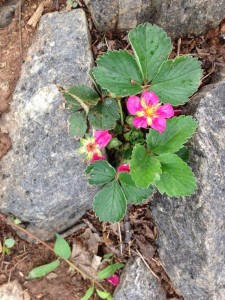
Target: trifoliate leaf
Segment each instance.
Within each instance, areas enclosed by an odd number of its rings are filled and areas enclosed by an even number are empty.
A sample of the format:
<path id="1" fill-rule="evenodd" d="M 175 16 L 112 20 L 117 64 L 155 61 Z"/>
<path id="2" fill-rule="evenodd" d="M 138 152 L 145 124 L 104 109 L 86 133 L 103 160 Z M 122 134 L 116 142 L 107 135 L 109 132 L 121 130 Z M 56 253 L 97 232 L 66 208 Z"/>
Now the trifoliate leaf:
<path id="1" fill-rule="evenodd" d="M 102 185 L 108 183 L 115 178 L 116 172 L 114 168 L 105 160 L 94 161 L 87 169 L 86 172 L 90 177 L 88 181 L 89 181 L 89 184 L 94 185 Z"/>
<path id="2" fill-rule="evenodd" d="M 182 56 L 172 60 L 168 60 L 163 63 L 160 68 L 158 72 L 151 83 L 151 90 L 155 92 L 163 103 L 169 103 L 175 106 L 184 104 L 193 93 L 196 92 L 199 86 L 202 75 L 201 64 L 197 59 L 189 56 Z"/>
<path id="3" fill-rule="evenodd" d="M 191 137 L 195 131 L 197 127 L 197 121 L 190 116 L 178 116 L 180 117 L 175 117 L 171 119 L 167 120 L 166 129 L 163 133 L 159 133 L 159 132 L 151 129 L 147 135 L 147 144 L 149 150 L 156 154 L 168 153 L 168 152 L 172 153 L 178 151 L 187 141 Z"/>
<path id="4" fill-rule="evenodd" d="M 100 56 L 97 60 L 97 67 L 94 68 L 93 73 L 95 79 L 102 88 L 107 90 L 116 96 L 123 97 L 130 95 L 134 95 L 140 93 L 142 90 L 141 83 L 142 85 L 142 76 L 136 61 L 132 55 L 128 52 L 123 50 L 117 51 L 110 51 Z"/>
<path id="5" fill-rule="evenodd" d="M 146 200 L 153 192 L 153 187 L 151 186 L 147 188 L 143 189 L 144 188 L 139 188 L 137 187 L 132 179 L 130 174 L 126 172 L 121 172 L 119 175 L 120 184 L 127 201 L 127 203 L 134 204 L 139 204 Z"/>
<path id="6" fill-rule="evenodd" d="M 90 109 L 88 116 L 91 125 L 97 129 L 104 129 L 106 130 L 113 129 L 116 125 L 117 120 L 120 118 L 120 112 L 118 104 L 116 100 L 111 98 L 105 98 L 103 102 L 99 102 L 96 106 Z"/>
<path id="7" fill-rule="evenodd" d="M 189 151 L 187 147 L 185 146 L 183 147 L 176 152 L 175 154 L 181 158 L 181 159 L 187 163 L 189 160 Z"/>
<path id="8" fill-rule="evenodd" d="M 60 257 L 64 259 L 69 259 L 71 255 L 71 250 L 69 245 L 65 239 L 58 234 L 56 234 L 56 241 L 54 247 L 54 252 Z"/>
<path id="9" fill-rule="evenodd" d="M 53 271 L 60 265 L 60 263 L 59 259 L 56 260 L 48 264 L 43 265 L 35 268 L 30 271 L 27 277 L 29 279 L 39 278 L 44 276 Z"/>
<path id="10" fill-rule="evenodd" d="M 115 263 L 115 264 L 110 265 L 105 268 L 99 272 L 98 273 L 98 278 L 101 279 L 105 279 L 111 276 L 118 270 L 124 267 L 124 264 L 119 263 Z"/>
<path id="11" fill-rule="evenodd" d="M 69 131 L 70 135 L 75 137 L 78 138 L 82 138 L 87 130 L 87 125 L 86 116 L 84 111 L 78 111 L 73 113 L 72 113 L 70 117 L 69 118 L 68 122 L 69 126 Z"/>
<path id="12" fill-rule="evenodd" d="M 131 30 L 128 36 L 137 62 L 142 73 L 144 81 L 150 81 L 154 78 L 164 60 L 167 60 L 169 55 L 172 50 L 172 46 L 171 39 L 167 37 L 165 31 L 157 26 L 146 23 L 147 24 L 142 24 Z"/>
<path id="13" fill-rule="evenodd" d="M 131 163 L 130 161 L 131 176 L 137 187 L 144 188 L 148 188 L 150 184 L 158 178 L 159 178 L 159 174 L 161 173 L 161 167 L 159 162 L 156 157 L 148 153 L 144 146 L 138 144 L 133 148 Z"/>
<path id="14" fill-rule="evenodd" d="M 114 223 L 119 222 L 123 217 L 126 211 L 126 207 L 127 205 L 125 197 L 122 191 L 120 186 L 116 180 L 113 180 L 112 182 L 107 185 L 101 190 L 97 193 L 94 199 L 93 206 L 93 208 L 98 218 L 102 221 Z"/>
<path id="15" fill-rule="evenodd" d="M 192 194 L 196 188 L 196 181 L 194 176 L 189 166 L 180 158 L 176 154 L 167 153 L 159 156 L 158 159 L 161 163 L 162 173 L 159 180 L 155 182 L 156 186 L 161 194 L 166 193 L 168 196 L 173 197 L 188 196 Z"/>

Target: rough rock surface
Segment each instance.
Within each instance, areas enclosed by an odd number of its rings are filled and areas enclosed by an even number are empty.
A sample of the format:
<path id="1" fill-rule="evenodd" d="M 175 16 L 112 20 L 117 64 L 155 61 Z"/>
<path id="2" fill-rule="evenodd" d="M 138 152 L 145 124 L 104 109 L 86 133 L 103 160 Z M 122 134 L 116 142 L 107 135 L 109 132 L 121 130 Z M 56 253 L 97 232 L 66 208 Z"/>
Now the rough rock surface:
<path id="1" fill-rule="evenodd" d="M 208 86 L 192 100 L 190 110 L 198 121 L 199 126 L 195 135 L 192 139 L 189 145 L 191 159 L 190 163 L 197 178 L 198 188 L 194 196 L 188 198 L 170 199 L 165 196 L 158 195 L 153 202 L 151 206 L 155 220 L 158 226 L 159 236 L 159 252 L 164 268 L 175 286 L 183 296 L 185 300 L 225 300 L 225 294 L 225 178 L 225 144 L 224 140 L 225 132 L 225 80 L 218 83 Z"/>
<path id="2" fill-rule="evenodd" d="M 1 163 L 0 171 L 2 179 L 0 185 L 1 194 L 0 205 L 0 210 L 7 214 L 12 213 L 28 224 L 28 228 L 40 237 L 46 239 L 51 238 L 55 232 L 62 232 L 71 226 L 90 208 L 95 189 L 88 187 L 84 172 L 85 165 L 82 158 L 75 151 L 80 143 L 68 135 L 67 126 L 68 113 L 63 106 L 64 100 L 56 85 L 69 86 L 79 83 L 91 84 L 88 74 L 93 63 L 85 14 L 82 10 L 74 10 L 68 13 L 53 13 L 44 16 L 41 21 L 36 40 L 31 47 L 26 61 L 23 67 L 20 79 L 15 91 L 11 107 L 11 113 L 6 115 L 4 122 L 8 127 L 13 143 L 13 147 L 3 159 Z"/>
<path id="3" fill-rule="evenodd" d="M 136 257 L 136 258 L 129 261 L 124 270 L 121 279 L 121 281 L 114 294 L 113 299 L 116 300 L 150 300 L 148 299 L 155 300 L 166 300 L 166 296 L 165 292 L 162 288 L 158 281 L 147 268 L 142 261 L 140 257 Z"/>
<path id="4" fill-rule="evenodd" d="M 86 3 L 92 15 L 96 27 L 101 31 L 113 30 L 114 29 L 128 30 L 134 27 L 138 24 L 146 22 L 154 23 L 166 30 L 169 36 L 176 38 L 184 36 L 191 32 L 195 34 L 200 34 L 210 28 L 217 26 L 224 19 L 224 10 L 220 8 L 225 7 L 225 0 L 212 1 L 210 0 L 182 0 L 184 1 L 176 0 L 115 0 L 111 1 L 91 0 L 84 0 Z"/>
<path id="5" fill-rule="evenodd" d="M 23 291 L 22 287 L 20 285 L 17 280 L 14 280 L 14 281 L 4 284 L 1 286 L 0 287 L 0 299 L 3 300 L 30 300 L 30 297 L 27 291 Z"/>

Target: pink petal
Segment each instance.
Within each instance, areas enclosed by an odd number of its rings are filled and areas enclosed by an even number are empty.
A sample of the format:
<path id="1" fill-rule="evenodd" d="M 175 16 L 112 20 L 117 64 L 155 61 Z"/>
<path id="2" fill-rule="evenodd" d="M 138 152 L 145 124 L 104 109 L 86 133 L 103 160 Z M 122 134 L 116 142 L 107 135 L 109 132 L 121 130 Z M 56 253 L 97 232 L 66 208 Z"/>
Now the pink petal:
<path id="1" fill-rule="evenodd" d="M 165 118 L 154 118 L 152 121 L 151 127 L 156 130 L 160 132 L 161 134 L 166 128 L 166 122 Z"/>
<path id="2" fill-rule="evenodd" d="M 147 118 L 144 116 L 140 117 L 135 117 L 132 123 L 136 128 L 147 128 L 148 124 L 147 123 Z"/>
<path id="3" fill-rule="evenodd" d="M 105 160 L 105 157 L 103 155 L 101 156 L 96 153 L 94 153 L 90 161 L 90 163 L 93 163 L 94 161 L 101 160 Z"/>
<path id="4" fill-rule="evenodd" d="M 117 171 L 118 173 L 123 172 L 130 172 L 130 165 L 128 164 L 124 164 L 120 165 L 117 169 Z"/>
<path id="5" fill-rule="evenodd" d="M 173 107 L 169 104 L 166 104 L 161 106 L 157 109 L 156 114 L 161 118 L 170 118 L 174 116 L 174 111 Z"/>
<path id="6" fill-rule="evenodd" d="M 151 91 L 144 91 L 141 96 L 141 98 L 143 98 L 145 100 L 147 105 L 150 106 L 158 104 L 160 101 L 159 97 L 153 92 Z"/>
<path id="7" fill-rule="evenodd" d="M 106 147 L 106 146 L 109 142 L 112 137 L 112 135 L 106 130 L 102 130 L 104 131 L 99 131 L 95 132 L 94 137 L 96 138 L 95 143 L 99 146 L 97 147 L 102 148 Z"/>
<path id="8" fill-rule="evenodd" d="M 128 111 L 131 115 L 135 115 L 138 111 L 142 111 L 143 109 L 141 105 L 140 98 L 136 96 L 130 96 L 127 101 L 126 104 Z"/>
<path id="9" fill-rule="evenodd" d="M 107 278 L 107 281 L 113 285 L 116 286 L 119 284 L 120 279 L 118 275 L 116 274 L 112 275 L 111 277 Z"/>

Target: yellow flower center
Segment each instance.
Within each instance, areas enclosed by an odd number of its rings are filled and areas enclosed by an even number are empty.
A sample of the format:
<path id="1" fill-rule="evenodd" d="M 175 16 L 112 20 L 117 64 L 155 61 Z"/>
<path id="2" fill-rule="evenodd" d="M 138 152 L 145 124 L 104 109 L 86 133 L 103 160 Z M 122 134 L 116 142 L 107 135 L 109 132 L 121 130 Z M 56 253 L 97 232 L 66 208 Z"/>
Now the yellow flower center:
<path id="1" fill-rule="evenodd" d="M 144 114 L 148 119 L 148 117 L 152 117 L 154 115 L 155 111 L 156 110 L 151 107 L 146 107 L 148 108 L 144 110 Z"/>
<path id="2" fill-rule="evenodd" d="M 95 151 L 97 147 L 98 146 L 94 143 L 91 142 L 86 145 L 86 150 L 87 152 L 91 152 L 91 153 L 95 152 Z"/>

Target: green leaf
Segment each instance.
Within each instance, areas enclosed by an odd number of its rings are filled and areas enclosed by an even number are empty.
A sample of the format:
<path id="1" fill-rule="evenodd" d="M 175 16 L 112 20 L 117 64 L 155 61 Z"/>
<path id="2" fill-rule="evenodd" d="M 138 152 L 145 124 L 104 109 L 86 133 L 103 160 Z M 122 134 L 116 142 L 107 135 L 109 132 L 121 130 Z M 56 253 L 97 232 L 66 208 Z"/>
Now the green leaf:
<path id="1" fill-rule="evenodd" d="M 69 131 L 70 135 L 71 135 L 77 138 L 82 138 L 84 135 L 87 129 L 87 125 L 86 116 L 84 111 L 79 111 L 81 112 L 76 112 L 72 113 L 68 120 L 69 126 Z"/>
<path id="2" fill-rule="evenodd" d="M 159 176 L 161 172 L 161 167 L 159 162 L 153 155 L 149 154 L 145 147 L 138 144 L 134 147 L 132 154 L 132 157 L 130 165 L 131 171 L 131 176 L 137 187 L 144 188 L 148 188 L 150 184 L 159 178 Z"/>
<path id="3" fill-rule="evenodd" d="M 122 191 L 120 186 L 116 180 L 113 180 L 112 182 L 107 185 L 101 190 L 97 193 L 94 199 L 93 206 L 93 208 L 100 221 L 102 221 L 114 223 L 119 222 L 123 217 L 126 211 L 126 207 L 127 205 L 125 197 Z"/>
<path id="4" fill-rule="evenodd" d="M 146 137 L 147 141 L 148 149 L 156 154 L 160 154 L 169 152 L 172 153 L 177 151 L 186 143 L 188 139 L 192 136 L 196 129 L 198 124 L 196 120 L 195 120 L 190 116 L 178 116 L 180 117 L 175 117 L 171 119 L 167 120 L 166 130 L 161 134 L 157 131 L 151 129 Z"/>
<path id="5" fill-rule="evenodd" d="M 118 270 L 124 267 L 124 264 L 119 263 L 115 263 L 115 264 L 110 265 L 105 268 L 99 272 L 98 273 L 98 278 L 101 279 L 105 279 L 111 276 Z"/>
<path id="6" fill-rule="evenodd" d="M 151 84 L 151 90 L 155 92 L 163 103 L 169 103 L 175 106 L 183 104 L 188 101 L 188 97 L 197 91 L 202 75 L 201 62 L 196 59 L 189 56 L 183 56 L 171 60 L 165 61 L 161 66 L 158 72 L 154 78 Z"/>
<path id="7" fill-rule="evenodd" d="M 103 256 L 103 260 L 112 258 L 113 257 L 113 253 L 108 253 Z"/>
<path id="8" fill-rule="evenodd" d="M 65 239 L 58 234 L 56 234 L 56 241 L 54 246 L 54 250 L 55 254 L 62 258 L 63 259 L 69 259 L 71 255 L 71 250 L 69 245 Z"/>
<path id="9" fill-rule="evenodd" d="M 67 102 L 66 104 L 66 108 L 68 108 L 73 112 L 74 112 L 78 111 L 82 109 L 82 107 L 74 98 L 74 97 L 69 94 L 67 94 L 64 90 L 63 95 Z"/>
<path id="10" fill-rule="evenodd" d="M 4 240 L 4 245 L 8 248 L 12 248 L 15 244 L 15 240 L 13 238 L 9 238 Z"/>
<path id="11" fill-rule="evenodd" d="M 114 168 L 105 160 L 98 160 L 100 161 L 95 161 L 87 168 L 86 172 L 89 172 L 89 176 L 90 176 L 89 180 L 89 184 L 94 185 L 102 185 L 108 183 L 115 178 L 116 172 Z"/>
<path id="12" fill-rule="evenodd" d="M 185 146 L 183 147 L 176 152 L 175 154 L 181 158 L 181 159 L 187 163 L 189 160 L 189 151 L 187 147 Z"/>
<path id="13" fill-rule="evenodd" d="M 60 263 L 59 259 L 56 260 L 48 264 L 43 265 L 35 268 L 30 271 L 27 278 L 30 279 L 38 278 L 42 277 L 55 270 L 60 264 Z"/>
<path id="14" fill-rule="evenodd" d="M 100 97 L 99 96 L 97 92 L 91 88 L 85 85 L 75 85 L 67 90 L 63 91 L 63 93 L 68 102 L 77 103 L 75 104 L 79 103 L 83 108 L 83 104 L 90 106 L 92 106 L 96 105 Z"/>
<path id="15" fill-rule="evenodd" d="M 130 174 L 126 172 L 123 172 L 119 173 L 119 178 L 121 186 L 122 189 L 127 201 L 127 203 L 134 204 L 139 204 L 146 200 L 153 192 L 153 187 L 151 186 L 145 189 L 137 187 L 132 179 Z"/>
<path id="16" fill-rule="evenodd" d="M 106 98 L 103 102 L 99 102 L 96 106 L 90 109 L 88 116 L 91 125 L 97 129 L 113 129 L 116 125 L 117 120 L 120 118 L 120 112 L 118 104 L 116 100 L 112 98 Z"/>
<path id="17" fill-rule="evenodd" d="M 167 60 L 169 55 L 172 50 L 172 46 L 171 39 L 167 37 L 165 32 L 160 28 L 155 25 L 147 24 L 142 24 L 131 30 L 128 36 L 137 62 L 142 73 L 144 81 L 150 81 L 154 78 L 164 60 Z"/>
<path id="18" fill-rule="evenodd" d="M 96 291 L 98 295 L 101 299 L 108 299 L 108 298 L 110 295 L 110 293 L 108 292 L 101 291 L 97 289 L 96 290 Z"/>
<path id="19" fill-rule="evenodd" d="M 92 295 L 94 291 L 94 287 L 90 287 L 85 294 L 80 300 L 86 300 L 90 299 L 90 298 Z"/>
<path id="20" fill-rule="evenodd" d="M 123 97 L 130 95 L 134 95 L 140 93 L 142 90 L 141 84 L 143 82 L 141 73 L 137 64 L 133 56 L 129 52 L 122 50 L 117 51 L 109 51 L 102 55 L 97 59 L 97 67 L 94 68 L 93 73 L 96 80 L 101 86 L 101 87 L 118 96 Z"/>
<path id="21" fill-rule="evenodd" d="M 173 197 L 188 196 L 192 194 L 196 188 L 196 181 L 194 176 L 189 166 L 180 158 L 176 154 L 167 153 L 159 156 L 158 158 L 161 164 L 162 172 L 159 180 L 155 182 L 158 189 L 161 194 L 166 193 L 168 196 Z"/>

